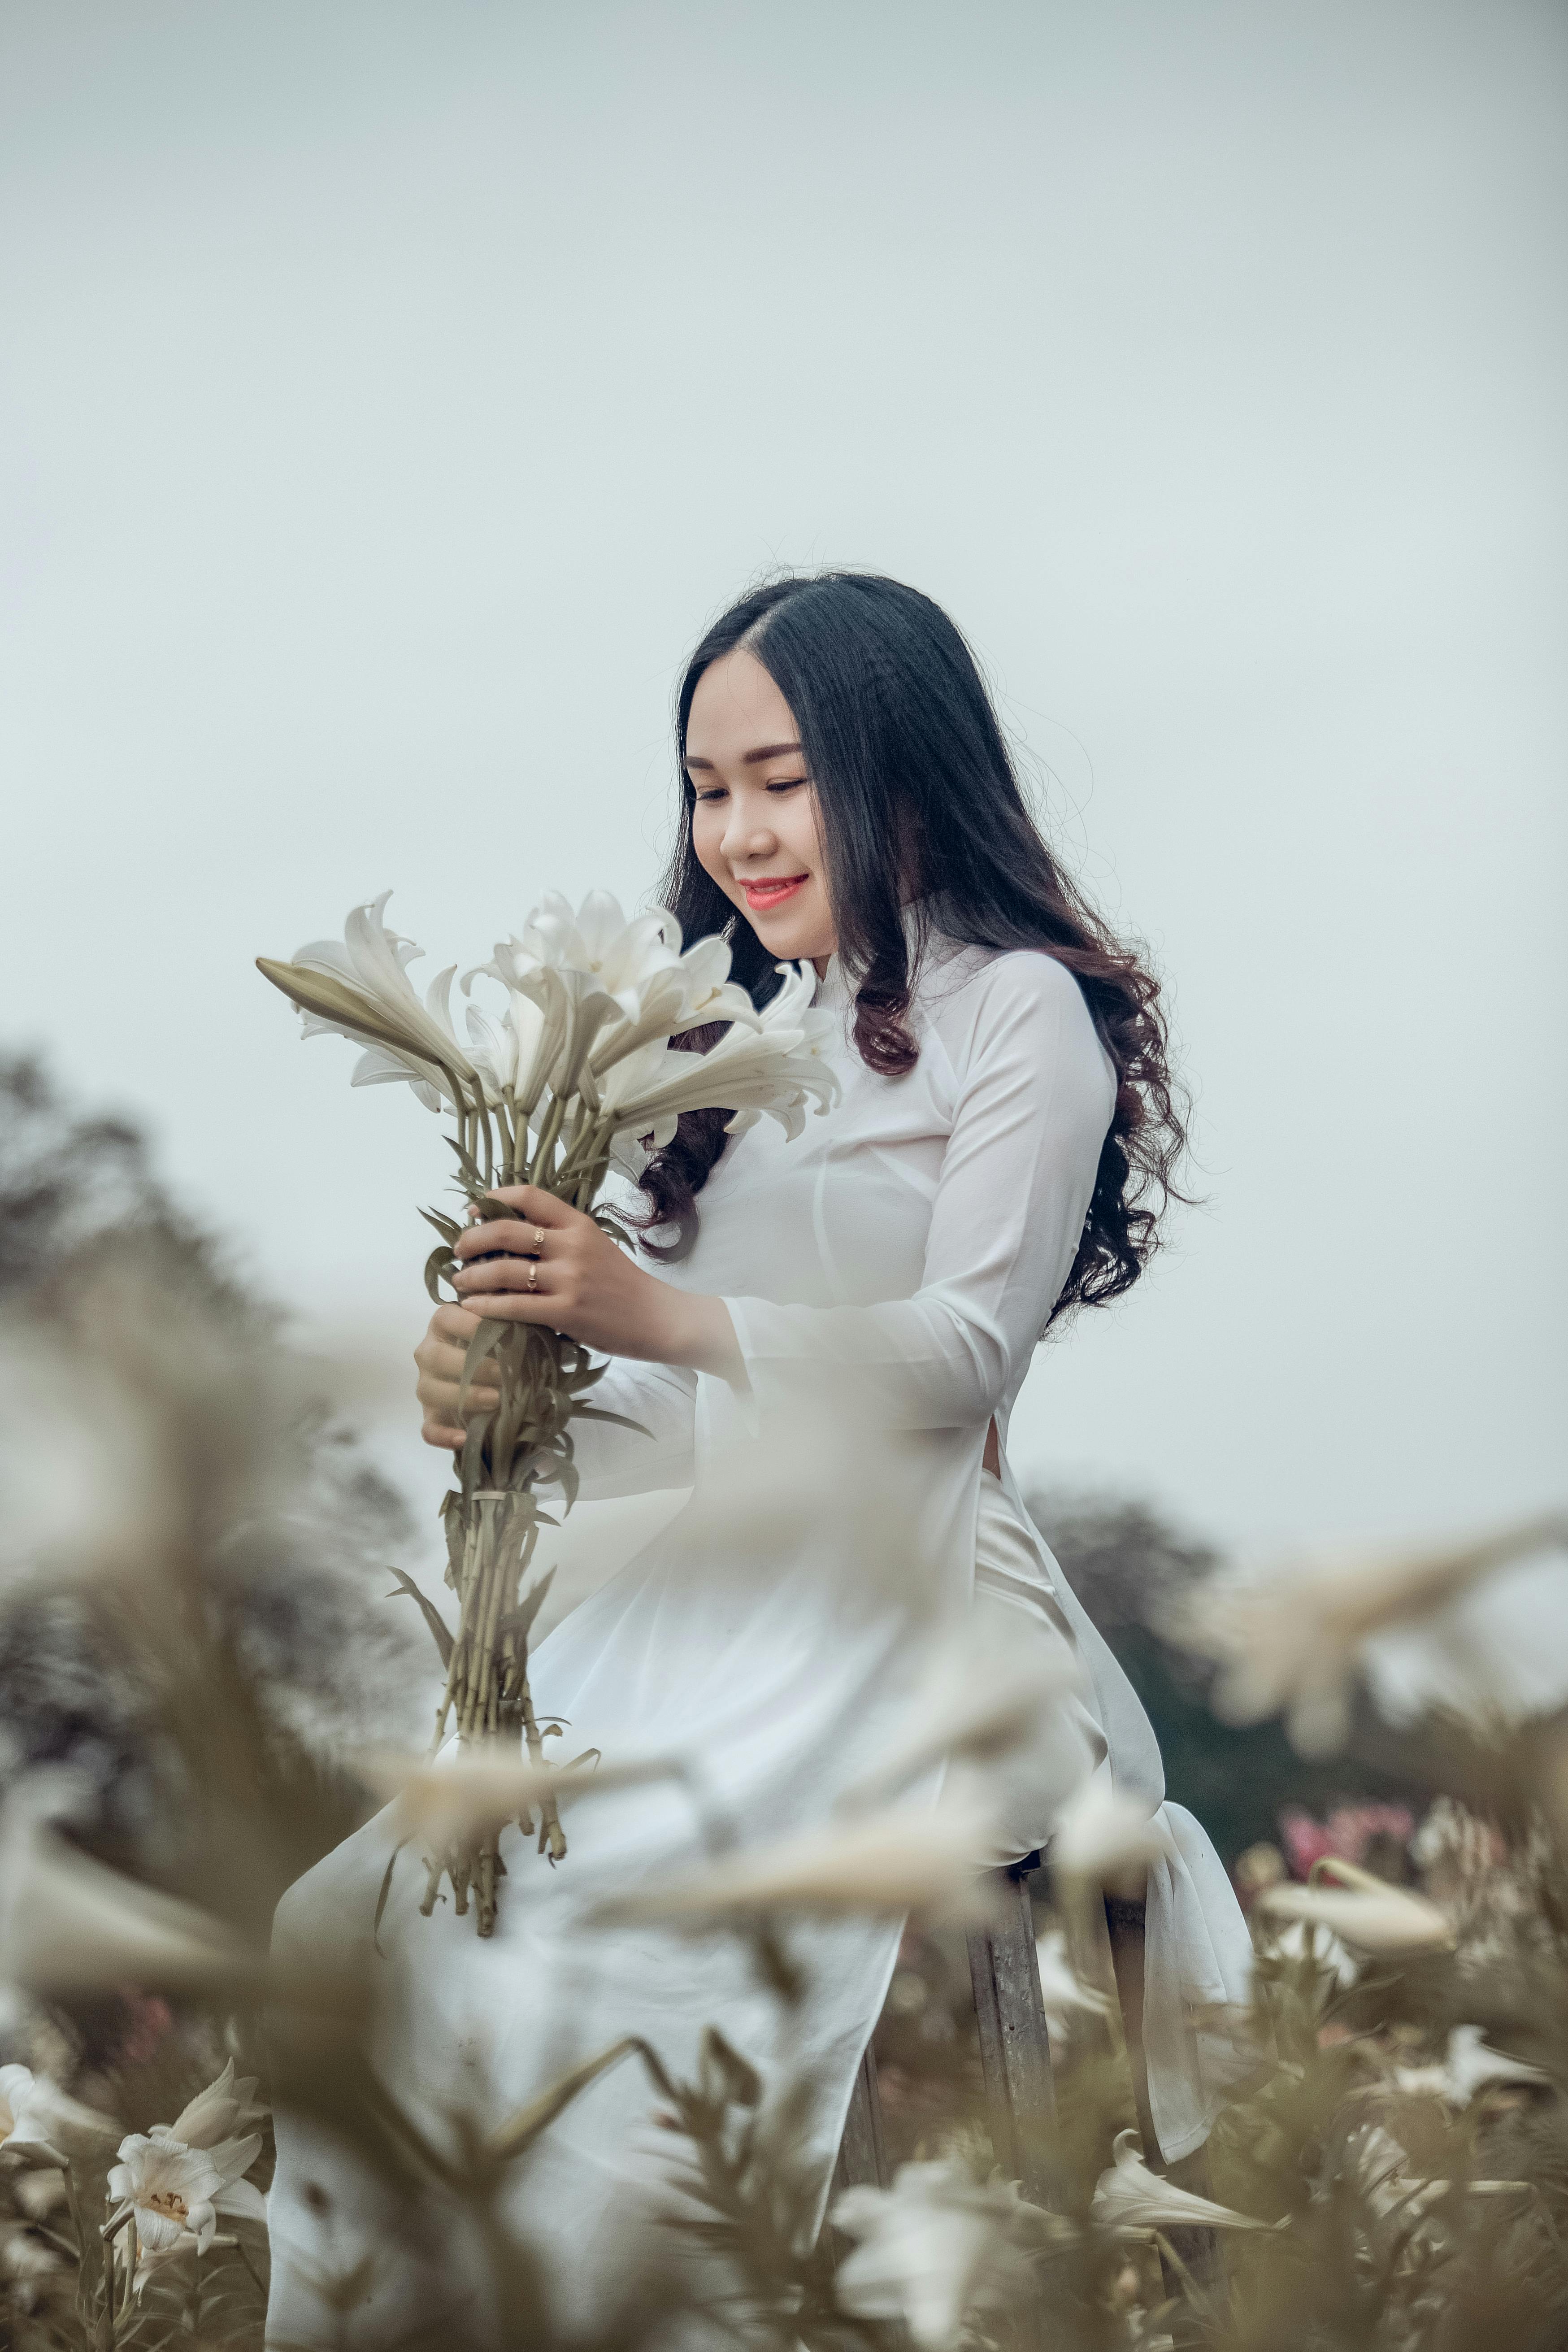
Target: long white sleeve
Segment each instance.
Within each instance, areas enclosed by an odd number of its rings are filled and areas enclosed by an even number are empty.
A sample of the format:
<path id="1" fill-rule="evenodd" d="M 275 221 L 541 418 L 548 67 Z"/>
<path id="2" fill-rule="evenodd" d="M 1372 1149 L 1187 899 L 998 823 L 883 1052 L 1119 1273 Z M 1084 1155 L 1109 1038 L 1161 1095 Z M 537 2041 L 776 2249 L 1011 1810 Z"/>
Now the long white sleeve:
<path id="1" fill-rule="evenodd" d="M 1061 964 L 1043 953 L 1022 951 L 995 957 L 934 1006 L 921 1054 L 951 1114 L 920 1286 L 913 1296 L 867 1306 L 791 1306 L 747 1296 L 726 1297 L 758 1413 L 844 1410 L 891 1428 L 931 1429 L 983 1425 L 1013 1393 L 1075 1259 L 1114 1101 L 1114 1076 L 1078 984 Z"/>

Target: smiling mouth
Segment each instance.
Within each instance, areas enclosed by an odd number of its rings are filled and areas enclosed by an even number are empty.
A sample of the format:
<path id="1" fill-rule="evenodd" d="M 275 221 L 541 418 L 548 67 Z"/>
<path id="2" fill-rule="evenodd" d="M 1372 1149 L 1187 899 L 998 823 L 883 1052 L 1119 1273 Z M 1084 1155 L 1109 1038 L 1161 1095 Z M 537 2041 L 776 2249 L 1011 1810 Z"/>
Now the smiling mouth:
<path id="1" fill-rule="evenodd" d="M 809 880 L 809 874 L 802 873 L 790 877 L 759 878 L 754 881 L 742 879 L 742 886 L 749 907 L 755 911 L 763 911 L 773 908 L 793 895 Z"/>

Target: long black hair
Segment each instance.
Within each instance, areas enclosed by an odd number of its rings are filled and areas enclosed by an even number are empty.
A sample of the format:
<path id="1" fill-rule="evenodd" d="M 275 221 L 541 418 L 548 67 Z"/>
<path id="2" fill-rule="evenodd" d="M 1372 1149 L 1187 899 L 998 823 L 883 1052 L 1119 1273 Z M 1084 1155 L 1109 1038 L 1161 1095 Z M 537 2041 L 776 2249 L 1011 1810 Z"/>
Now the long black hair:
<path id="1" fill-rule="evenodd" d="M 697 683 L 712 662 L 742 646 L 767 669 L 793 713 L 816 795 L 839 956 L 855 992 L 853 1038 L 865 1063 L 889 1078 L 909 1072 L 919 1055 L 906 1021 L 913 981 L 902 908 L 909 899 L 949 938 L 998 950 L 1034 949 L 1050 953 L 1076 976 L 1117 1072 L 1115 1108 L 1077 1256 L 1053 1313 L 1110 1300 L 1131 1286 L 1156 1244 L 1158 1223 L 1185 1139 L 1156 980 L 1133 949 L 1118 941 L 1058 865 L 1034 823 L 977 664 L 959 629 L 931 599 L 886 576 L 835 571 L 776 578 L 744 593 L 705 632 L 679 683 L 675 722 L 683 803 L 679 836 L 660 894 L 689 939 L 724 931 L 731 941 L 732 974 L 761 1005 L 779 985 L 773 960 L 750 925 L 699 863 L 691 843 L 694 794 L 685 766 L 687 729 Z M 684 1256 L 697 1231 L 697 1196 L 724 1147 L 726 1111 L 686 1113 L 670 1145 L 654 1154 L 643 1176 L 650 1228 L 676 1227 L 673 1243 L 642 1244 L 658 1256 Z M 712 1042 L 696 1032 L 683 1045 Z"/>

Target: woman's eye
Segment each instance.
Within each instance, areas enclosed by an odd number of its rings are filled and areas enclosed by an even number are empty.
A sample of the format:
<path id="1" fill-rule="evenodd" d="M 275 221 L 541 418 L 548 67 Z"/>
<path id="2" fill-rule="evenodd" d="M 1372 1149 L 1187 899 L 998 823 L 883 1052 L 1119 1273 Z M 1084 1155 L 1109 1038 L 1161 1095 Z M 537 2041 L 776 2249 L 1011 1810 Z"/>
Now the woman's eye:
<path id="1" fill-rule="evenodd" d="M 697 790 L 694 793 L 694 800 L 699 803 L 712 803 L 720 801 L 725 797 L 724 788 L 711 788 L 705 790 Z"/>
<path id="2" fill-rule="evenodd" d="M 807 781 L 804 778 L 771 780 L 766 788 L 770 793 L 788 792 L 797 788 Z"/>

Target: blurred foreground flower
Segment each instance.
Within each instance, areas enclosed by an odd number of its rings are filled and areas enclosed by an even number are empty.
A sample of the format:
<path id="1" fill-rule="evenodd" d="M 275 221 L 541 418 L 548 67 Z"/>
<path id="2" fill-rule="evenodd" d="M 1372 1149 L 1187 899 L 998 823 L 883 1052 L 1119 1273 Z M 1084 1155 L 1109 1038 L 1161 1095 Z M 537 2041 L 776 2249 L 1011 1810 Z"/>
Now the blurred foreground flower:
<path id="1" fill-rule="evenodd" d="M 67 1843 L 53 1824 L 69 1811 L 75 1784 L 58 1773 L 38 1772 L 12 1790 L 0 1814 L 0 1978 L 35 1992 L 64 1995 L 117 1989 L 127 1982 L 191 1990 L 240 1986 L 258 1977 L 260 1960 L 237 1937 L 208 1915 L 100 1864 Z"/>
<path id="2" fill-rule="evenodd" d="M 894 1809 L 847 1818 L 820 1832 L 725 1854 L 700 1870 L 613 1898 L 596 1906 L 593 1917 L 605 1925 L 647 1920 L 692 1921 L 748 1918 L 779 1909 L 822 1913 L 910 1914 L 931 1921 L 958 1921 L 987 1916 L 992 1902 L 981 1876 L 995 1822 L 989 1808 L 968 1795 L 931 1810 Z"/>
<path id="3" fill-rule="evenodd" d="M 120 2137 L 122 2127 L 115 2119 L 70 2097 L 47 2077 L 37 2075 L 25 2064 L 14 2063 L 0 2067 L 0 2152 L 26 2153 L 33 2160 L 63 2164 L 74 2158 L 99 2156 Z"/>
<path id="4" fill-rule="evenodd" d="M 1364 1641 L 1381 1629 L 1429 1614 L 1481 1577 L 1542 1549 L 1568 1544 L 1568 1514 L 1551 1511 L 1464 1545 L 1370 1554 L 1241 1584 L 1227 1578 L 1212 1580 L 1167 1614 L 1165 1629 L 1175 1641 L 1220 1664 L 1210 1704 L 1223 1721 L 1244 1726 L 1282 1712 L 1290 1738 L 1301 1755 L 1321 1756 L 1337 1751 L 1348 1737 L 1352 1681 Z"/>
<path id="5" fill-rule="evenodd" d="M 1258 2231 L 1284 2227 L 1284 2222 L 1269 2223 L 1187 2191 L 1150 2170 L 1144 2163 L 1138 2132 L 1128 2128 L 1119 2133 L 1113 2145 L 1113 2164 L 1100 2178 L 1090 2207 L 1090 2220 L 1102 2229 L 1119 2235 L 1149 2233 L 1176 2227 Z"/>
<path id="6" fill-rule="evenodd" d="M 388 893 L 349 914 L 343 941 L 313 941 L 288 963 L 258 959 L 259 970 L 301 1010 L 307 1035 L 331 1030 L 363 1045 L 354 1084 L 405 1078 L 430 1109 L 453 1111 L 459 1184 L 471 1214 L 484 1221 L 511 1216 L 493 1190 L 528 1182 L 591 1214 L 616 1148 L 637 1138 L 668 1142 L 682 1110 L 727 1107 L 732 1132 L 767 1112 L 795 1134 L 810 1101 L 826 1110 L 838 1082 L 822 1055 L 833 1017 L 810 1009 L 816 981 L 805 967 L 778 966 L 784 982 L 760 1013 L 729 977 L 730 949 L 715 938 L 685 951 L 677 919 L 662 908 L 629 922 L 608 893 L 593 892 L 575 911 L 556 893 L 546 898 L 481 971 L 506 993 L 499 1019 L 469 1007 L 469 1049 L 459 1045 L 447 1005 L 453 966 L 419 999 L 405 969 L 423 952 L 384 924 Z M 542 1524 L 535 1486 L 558 1485 L 570 1509 L 575 1490 L 571 1421 L 605 1417 L 588 1400 L 603 1371 L 582 1344 L 538 1324 L 482 1318 L 464 1367 L 464 1390 L 483 1363 L 495 1374 L 495 1404 L 473 1412 L 444 1509 L 448 1582 L 459 1600 L 456 1633 L 423 1598 L 420 1605 L 447 1673 L 430 1752 L 454 1723 L 459 1740 L 545 1764 L 528 1676 L 530 1634 L 545 1583 L 524 1590 Z M 441 1849 L 421 1908 L 433 1910 L 442 1875 L 450 1877 L 457 1913 L 467 1914 L 471 1891 L 479 1934 L 493 1933 L 501 1870 L 495 1823 L 483 1837 Z M 437 1300 L 462 1227 L 450 1214 L 424 1212 L 442 1241 L 426 1265 L 426 1286 Z M 567 1849 L 552 1790 L 538 1793 L 539 1850 L 559 1862 Z M 670 1038 L 711 1022 L 730 1024 L 708 1055 L 671 1049 Z"/>
<path id="7" fill-rule="evenodd" d="M 904 1730 L 868 1772 L 847 1792 L 847 1803 L 889 1797 L 942 1758 L 993 1763 L 1037 1735 L 1066 1694 L 1081 1686 L 1082 1676 L 1065 1651 L 1015 1647 L 999 1638 L 986 1622 L 969 1617 L 957 1625 L 943 1620 L 931 1629 L 926 1673 L 910 1701 Z"/>
<path id="8" fill-rule="evenodd" d="M 1256 1906 L 1274 1916 L 1286 1917 L 1325 1928 L 1357 1951 L 1385 1958 L 1407 1958 L 1454 1949 L 1458 1939 L 1453 1924 L 1445 1913 L 1423 1896 L 1386 1882 L 1337 1857 L 1316 1864 L 1310 1885 L 1281 1885 L 1266 1890 Z M 1331 1872 L 1340 1884 L 1324 1884 Z"/>
<path id="9" fill-rule="evenodd" d="M 1135 1896 L 1142 1892 L 1149 1864 L 1172 1853 L 1171 1836 L 1142 1802 L 1113 1790 L 1107 1780 L 1096 1780 L 1079 1792 L 1063 1811 L 1048 1852 L 1053 1874 Z"/>
<path id="10" fill-rule="evenodd" d="M 1022 2200 L 1016 2182 L 976 2184 L 960 2160 L 951 2159 L 900 2166 L 889 2190 L 863 2185 L 847 2189 L 835 2201 L 829 2217 L 834 2226 L 860 2242 L 837 2267 L 836 2290 L 841 2309 L 858 2317 L 904 2320 L 921 2352 L 953 2352 L 965 2338 L 965 2320 L 972 2312 L 1016 2309 L 1028 2299 L 1036 2281 L 1028 2247 L 1041 2242 L 1052 2219 Z"/>
<path id="11" fill-rule="evenodd" d="M 357 1776 L 394 1805 L 394 1824 L 400 1837 L 420 1839 L 441 1850 L 494 1839 L 504 1826 L 517 1820 L 527 1834 L 530 1814 L 548 1799 L 559 1803 L 575 1796 L 614 1791 L 663 1779 L 682 1777 L 685 1768 L 679 1759 L 663 1756 L 609 1764 L 587 1757 L 569 1764 L 533 1764 L 502 1755 L 447 1751 L 435 1762 L 389 1750 L 365 1750 L 352 1759 Z"/>

